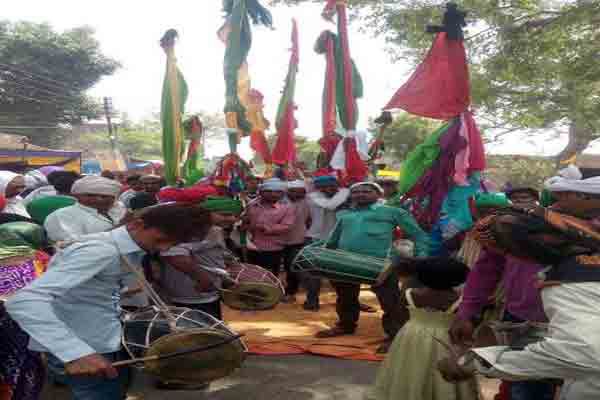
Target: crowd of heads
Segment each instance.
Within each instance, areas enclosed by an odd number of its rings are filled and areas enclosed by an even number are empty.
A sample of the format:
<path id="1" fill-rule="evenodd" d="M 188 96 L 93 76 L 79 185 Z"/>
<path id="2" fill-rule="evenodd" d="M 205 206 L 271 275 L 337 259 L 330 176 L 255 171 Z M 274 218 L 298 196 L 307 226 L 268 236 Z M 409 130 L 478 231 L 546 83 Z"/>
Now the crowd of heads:
<path id="1" fill-rule="evenodd" d="M 45 167 L 23 175 L 0 170 L 0 192 L 2 204 L 6 204 L 8 199 L 30 192 L 38 187 L 46 185 L 53 187 L 58 195 L 73 196 L 81 205 L 93 208 L 105 214 L 113 207 L 124 187 L 135 193 L 128 205 L 129 209 L 134 212 L 152 208 L 160 202 L 158 194 L 166 184 L 164 178 L 158 175 L 122 174 L 105 171 L 99 176 L 84 176 L 72 171 L 67 171 L 59 167 Z M 304 199 L 310 191 L 318 192 L 329 198 L 335 196 L 342 186 L 336 175 L 315 175 L 310 179 L 296 179 L 288 181 L 277 178 L 262 179 L 252 175 L 247 176 L 244 182 L 244 193 L 250 195 L 245 199 L 252 199 L 257 195 L 262 202 L 274 204 L 281 201 L 298 201 Z M 600 196 L 598 178 L 583 179 L 576 167 L 568 167 L 545 183 L 545 190 L 549 192 L 556 207 L 571 209 L 584 206 L 589 203 L 595 206 Z M 502 193 L 479 193 L 472 201 L 472 213 L 476 220 L 504 207 L 532 208 L 540 203 L 540 192 L 532 187 L 509 187 Z M 210 196 L 200 199 L 194 206 L 199 206 L 211 215 L 210 223 L 229 229 L 237 222 L 245 204 L 233 195 L 228 194 L 226 188 L 218 188 Z M 357 207 L 365 207 L 398 196 L 398 179 L 381 177 L 374 180 L 354 183 L 349 188 L 351 204 Z"/>

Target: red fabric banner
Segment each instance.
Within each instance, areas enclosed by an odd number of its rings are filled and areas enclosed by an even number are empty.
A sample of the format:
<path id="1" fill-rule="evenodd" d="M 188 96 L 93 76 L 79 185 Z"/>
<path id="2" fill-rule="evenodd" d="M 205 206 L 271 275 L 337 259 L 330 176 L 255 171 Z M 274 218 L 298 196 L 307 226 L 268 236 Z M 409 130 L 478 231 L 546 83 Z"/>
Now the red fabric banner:
<path id="1" fill-rule="evenodd" d="M 384 109 L 402 109 L 412 114 L 430 118 L 445 120 L 455 117 L 467 110 L 470 103 L 470 90 L 469 73 L 464 45 L 461 40 L 448 40 L 444 31 L 437 35 L 431 48 L 425 59 L 418 67 L 406 83 L 399 89 Z"/>
<path id="2" fill-rule="evenodd" d="M 336 108 L 336 83 L 337 77 L 335 57 L 335 45 L 333 37 L 327 30 L 321 34 L 320 41 L 324 40 L 326 63 L 325 84 L 323 96 L 323 110 L 322 121 L 323 137 L 334 134 L 337 125 Z"/>
<path id="3" fill-rule="evenodd" d="M 295 104 L 289 103 L 278 131 L 277 141 L 272 152 L 272 159 L 275 164 L 282 165 L 288 165 L 293 166 L 297 160 L 295 140 L 294 139 L 294 131 L 296 127 L 296 121 L 294 116 Z"/>
<path id="4" fill-rule="evenodd" d="M 368 168 L 366 164 L 360 157 L 358 153 L 356 141 L 354 138 L 346 138 L 344 144 L 345 148 L 346 156 L 345 160 L 346 168 L 345 172 L 348 178 L 352 182 L 358 182 L 363 181 L 367 178 L 368 174 Z"/>
<path id="5" fill-rule="evenodd" d="M 268 164 L 272 163 L 270 151 L 268 143 L 263 131 L 252 130 L 250 138 L 250 145 L 251 149 L 260 155 L 264 162 Z"/>
<path id="6" fill-rule="evenodd" d="M 338 27 L 338 35 L 342 52 L 343 74 L 345 105 L 345 113 L 346 121 L 342 121 L 342 125 L 348 130 L 356 130 L 356 125 L 355 117 L 356 111 L 356 105 L 354 97 L 353 76 L 353 71 L 349 45 L 348 31 L 347 27 L 346 6 L 344 3 L 337 3 Z"/>
<path id="7" fill-rule="evenodd" d="M 466 112 L 464 115 L 464 119 L 466 124 L 466 128 L 468 133 L 469 153 L 469 174 L 474 171 L 484 171 L 486 168 L 486 163 L 485 150 L 481 134 L 476 124 L 471 112 Z"/>
<path id="8" fill-rule="evenodd" d="M 295 112 L 296 106 L 294 102 L 296 82 L 296 76 L 298 71 L 299 55 L 298 30 L 296 20 L 292 20 L 292 32 L 291 39 L 292 43 L 290 61 L 284 89 L 278 109 L 276 120 L 277 134 L 277 139 L 272 154 L 272 159 L 275 164 L 293 166 L 295 165 L 297 159 L 295 139 L 295 130 L 297 126 L 297 122 L 295 118 Z"/>

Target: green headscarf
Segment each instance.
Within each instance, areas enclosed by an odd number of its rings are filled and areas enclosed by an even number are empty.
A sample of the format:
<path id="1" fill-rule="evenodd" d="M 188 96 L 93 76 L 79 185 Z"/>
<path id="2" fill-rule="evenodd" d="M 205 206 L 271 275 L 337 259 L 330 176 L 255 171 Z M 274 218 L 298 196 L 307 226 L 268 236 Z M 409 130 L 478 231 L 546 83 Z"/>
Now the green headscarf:
<path id="1" fill-rule="evenodd" d="M 225 212 L 235 214 L 241 214 L 243 209 L 242 202 L 238 200 L 226 197 L 208 197 L 199 205 L 208 211 L 219 212 Z"/>
<path id="2" fill-rule="evenodd" d="M 27 222 L 13 222 L 0 225 L 0 259 L 5 258 L 21 256 L 27 256 L 35 254 L 36 250 L 43 248 L 47 242 L 44 230 L 41 226 Z"/>
<path id="3" fill-rule="evenodd" d="M 77 202 L 75 198 L 68 196 L 57 195 L 55 196 L 45 196 L 31 201 L 26 207 L 27 210 L 33 220 L 39 224 L 43 225 L 46 219 L 50 214 L 59 209 L 73 205 Z"/>
<path id="4" fill-rule="evenodd" d="M 475 195 L 475 206 L 478 208 L 484 208 L 488 207 L 497 208 L 505 208 L 510 206 L 510 202 L 504 193 L 479 193 Z"/>

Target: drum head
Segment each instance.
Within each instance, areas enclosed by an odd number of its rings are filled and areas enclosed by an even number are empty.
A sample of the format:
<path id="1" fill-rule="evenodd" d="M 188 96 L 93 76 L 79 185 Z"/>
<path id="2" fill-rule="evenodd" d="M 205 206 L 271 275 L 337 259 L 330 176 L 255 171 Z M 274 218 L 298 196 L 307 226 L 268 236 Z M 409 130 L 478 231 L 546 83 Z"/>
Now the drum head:
<path id="1" fill-rule="evenodd" d="M 241 282 L 233 288 L 222 293 L 223 302 L 230 307 L 234 309 L 246 311 L 268 310 L 274 308 L 280 301 L 283 296 L 283 292 L 280 288 L 267 283 L 259 282 Z"/>
<path id="2" fill-rule="evenodd" d="M 144 362 L 144 369 L 164 382 L 172 383 L 189 384 L 207 383 L 227 376 L 240 367 L 245 358 L 244 346 L 237 340 L 212 349 L 191 353 L 162 360 Z M 189 330 L 169 334 L 160 338 L 152 343 L 145 356 L 159 356 L 217 343 L 231 336 L 227 333 L 210 328 Z"/>

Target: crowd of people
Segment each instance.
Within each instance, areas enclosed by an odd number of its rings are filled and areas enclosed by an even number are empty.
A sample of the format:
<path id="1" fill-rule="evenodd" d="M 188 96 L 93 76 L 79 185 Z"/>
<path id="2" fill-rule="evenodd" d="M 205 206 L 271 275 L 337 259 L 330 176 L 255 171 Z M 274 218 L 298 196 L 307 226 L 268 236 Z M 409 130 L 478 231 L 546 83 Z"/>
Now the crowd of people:
<path id="1" fill-rule="evenodd" d="M 335 174 L 284 179 L 247 176 L 244 191 L 235 194 L 207 179 L 189 187 L 166 186 L 164 178 L 154 175 L 131 175 L 119 181 L 112 174 L 82 176 L 58 167 L 46 167 L 23 174 L 0 170 L 0 399 L 37 399 L 48 374 L 53 382 L 68 385 L 76 399 L 124 399 L 129 378 L 128 368 L 113 368 L 112 363 L 128 357 L 121 349 L 121 314 L 146 308 L 151 302 L 135 274 L 123 268 L 123 261 L 140 267 L 171 305 L 199 310 L 222 321 L 221 292 L 228 284 L 221 273 L 240 260 L 263 267 L 286 282 L 284 302 L 294 304 L 301 289 L 306 292 L 304 310 L 319 313 L 323 277 L 294 268 L 294 260 L 303 247 L 319 243 L 326 248 L 389 261 L 391 265 L 371 287 L 380 305 L 385 340 L 377 351 L 386 355 L 368 397 L 379 400 L 478 399 L 477 373 L 503 379 L 497 399 L 552 400 L 558 392 L 562 399 L 600 399 L 600 387 L 595 378 L 600 369 L 600 347 L 595 335 L 600 328 L 598 283 L 600 259 L 596 259 L 600 178 L 583 179 L 576 167 L 570 167 L 544 184 L 553 202 L 531 187 L 510 188 L 501 193 L 490 193 L 483 189 L 469 200 L 473 227 L 439 243 L 416 219 L 409 202 L 387 202 L 397 196 L 392 178 L 342 184 Z M 361 312 L 377 311 L 360 301 L 361 283 L 328 279 L 336 294 L 337 324 L 316 334 L 321 339 L 355 334 Z M 537 323 L 549 326 L 546 337 L 522 347 L 490 346 L 489 320 L 516 324 Z M 543 218 L 567 231 L 572 239 L 559 241 L 547 232 L 533 232 L 533 219 L 522 224 L 521 218 Z M 484 228 L 493 219 L 498 232 L 508 232 L 500 247 L 491 244 Z M 552 248 L 561 253 L 549 259 Z M 564 217 L 577 216 L 576 224 Z M 520 242 L 534 237 L 529 245 Z"/>

